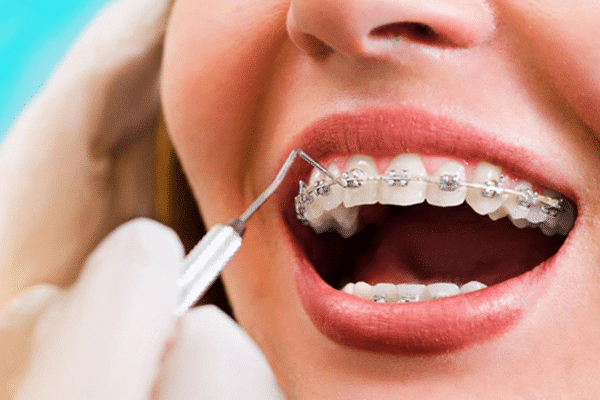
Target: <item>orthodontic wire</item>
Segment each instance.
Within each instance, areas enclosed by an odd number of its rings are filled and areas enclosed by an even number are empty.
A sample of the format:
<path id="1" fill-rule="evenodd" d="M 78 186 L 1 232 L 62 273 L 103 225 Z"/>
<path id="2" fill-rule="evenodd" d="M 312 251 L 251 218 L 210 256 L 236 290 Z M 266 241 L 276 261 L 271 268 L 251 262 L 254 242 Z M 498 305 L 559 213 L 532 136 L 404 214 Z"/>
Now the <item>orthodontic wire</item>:
<path id="1" fill-rule="evenodd" d="M 457 183 L 464 187 L 470 188 L 483 189 L 481 190 L 489 189 L 496 190 L 500 194 L 505 194 L 503 193 L 520 197 L 525 201 L 529 196 L 524 192 L 498 186 L 493 186 L 477 183 L 458 181 Z M 535 192 L 537 195 L 537 201 L 545 204 L 551 207 L 560 207 L 560 199 L 549 197 Z M 433 184 L 439 184 L 439 181 L 428 177 L 415 177 L 410 179 L 410 181 L 420 181 Z M 328 182 L 325 186 L 331 186 L 338 184 L 343 187 L 347 187 L 342 183 L 340 181 L 340 177 L 333 177 L 331 173 L 326 174 L 332 179 L 332 182 Z M 380 175 L 376 177 L 366 177 L 361 179 L 368 181 L 384 181 L 390 178 L 383 175 Z M 311 195 L 316 190 L 316 185 L 312 184 L 305 188 L 305 193 Z"/>

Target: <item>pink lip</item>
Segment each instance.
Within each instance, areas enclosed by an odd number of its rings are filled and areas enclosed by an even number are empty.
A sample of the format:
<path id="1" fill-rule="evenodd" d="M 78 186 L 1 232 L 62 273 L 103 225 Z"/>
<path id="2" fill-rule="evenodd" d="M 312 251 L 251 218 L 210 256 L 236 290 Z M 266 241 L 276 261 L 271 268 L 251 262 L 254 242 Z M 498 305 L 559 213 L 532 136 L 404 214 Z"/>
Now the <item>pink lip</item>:
<path id="1" fill-rule="evenodd" d="M 319 277 L 286 225 L 285 237 L 293 253 L 292 265 L 297 288 L 303 307 L 318 330 L 334 341 L 358 349 L 404 355 L 449 353 L 497 337 L 518 324 L 537 299 L 543 294 L 564 247 L 550 259 L 527 273 L 477 292 L 428 302 L 396 304 L 381 304 L 363 300 L 332 288 Z M 469 161 L 487 160 L 518 176 L 525 176 L 544 186 L 552 188 L 576 200 L 567 178 L 551 160 L 540 159 L 535 153 L 511 145 L 462 123 L 414 109 L 391 110 L 385 109 L 372 109 L 358 114 L 341 114 L 325 117 L 301 132 L 290 145 L 288 149 L 301 148 L 318 160 L 330 155 L 351 154 L 367 154 L 375 156 L 393 156 L 405 152 L 455 157 Z M 287 181 L 290 185 L 277 196 L 285 207 L 283 214 L 289 213 L 297 179 L 307 178 L 310 168 L 302 163 L 297 164 Z"/>
<path id="2" fill-rule="evenodd" d="M 452 157 L 466 161 L 477 162 L 483 160 L 499 166 L 507 173 L 516 177 L 524 177 L 543 187 L 552 188 L 578 203 L 578 197 L 570 184 L 570 179 L 559 160 L 545 158 L 537 152 L 503 141 L 502 137 L 478 130 L 472 126 L 446 117 L 433 115 L 423 110 L 414 108 L 392 109 L 373 108 L 359 113 L 346 113 L 327 116 L 310 125 L 294 137 L 283 154 L 287 155 L 292 149 L 301 148 L 317 161 L 329 155 L 367 154 L 373 156 L 395 156 L 401 153 L 417 153 L 423 155 L 434 155 Z M 311 167 L 304 163 L 296 163 L 295 175 L 301 179 L 307 179 Z M 282 164 L 284 157 L 277 163 L 277 169 Z M 291 190 L 298 190 L 295 182 Z"/>
<path id="3" fill-rule="evenodd" d="M 464 295 L 426 302 L 395 304 L 381 304 L 361 299 L 334 289 L 325 283 L 302 255 L 297 253 L 294 262 L 294 272 L 298 292 L 305 310 L 316 327 L 329 338 L 344 345 L 370 351 L 409 355 L 440 354 L 452 352 L 496 337 L 517 324 L 541 292 L 548 270 L 552 268 L 552 261 L 548 261 L 527 273 L 486 289 Z M 296 250 L 301 252 L 295 243 L 290 243 Z"/>

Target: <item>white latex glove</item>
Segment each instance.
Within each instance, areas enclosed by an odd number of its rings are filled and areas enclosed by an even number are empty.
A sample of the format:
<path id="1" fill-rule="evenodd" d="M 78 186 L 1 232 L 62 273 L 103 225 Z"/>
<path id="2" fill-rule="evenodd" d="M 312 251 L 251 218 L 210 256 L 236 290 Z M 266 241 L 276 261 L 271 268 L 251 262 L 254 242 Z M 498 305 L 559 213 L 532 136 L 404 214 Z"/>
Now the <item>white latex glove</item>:
<path id="1" fill-rule="evenodd" d="M 88 259 L 77 283 L 67 292 L 47 286 L 39 286 L 13 300 L 2 313 L 2 332 L 7 335 L 7 325 L 12 325 L 11 348 L 6 348 L 8 341 L 2 340 L 3 360 L 23 362 L 22 371 L 12 371 L 12 390 L 16 399 L 145 399 L 150 397 L 168 341 L 174 334 L 176 319 L 174 312 L 177 295 L 176 281 L 183 249 L 176 235 L 166 227 L 147 219 L 138 219 L 120 227 L 101 243 Z"/>
<path id="2" fill-rule="evenodd" d="M 121 226 L 99 245 L 88 259 L 77 283 L 68 292 L 48 285 L 35 287 L 10 302 L 0 314 L 0 381 L 4 380 L 0 389 L 0 399 L 122 399 L 283 399 L 266 362 L 254 344 L 236 324 L 213 306 L 193 310 L 178 321 L 174 313 L 178 291 L 176 281 L 183 256 L 183 247 L 173 231 L 151 220 L 138 219 Z"/>
<path id="3" fill-rule="evenodd" d="M 153 217 L 155 208 L 154 163 L 160 105 L 158 85 L 164 33 L 172 0 L 113 0 L 85 30 L 40 92 L 15 123 L 0 146 L 0 399 L 184 399 L 282 399 L 269 368 L 254 344 L 233 321 L 214 308 L 195 309 L 177 321 L 173 314 L 177 292 L 175 284 L 183 252 L 177 237 L 169 230 L 149 220 L 133 221 L 115 231 L 98 246 L 103 237 L 124 222 L 140 216 Z"/>
<path id="4" fill-rule="evenodd" d="M 41 91 L 20 116 L 0 145 L 0 308 L 11 298 L 33 285 L 48 284 L 67 287 L 75 281 L 85 259 L 105 236 L 123 222 L 142 216 L 153 217 L 155 195 L 153 162 L 156 150 L 156 125 L 160 112 L 158 83 L 164 32 L 171 0 L 113 0 L 92 22 L 70 50 Z"/>

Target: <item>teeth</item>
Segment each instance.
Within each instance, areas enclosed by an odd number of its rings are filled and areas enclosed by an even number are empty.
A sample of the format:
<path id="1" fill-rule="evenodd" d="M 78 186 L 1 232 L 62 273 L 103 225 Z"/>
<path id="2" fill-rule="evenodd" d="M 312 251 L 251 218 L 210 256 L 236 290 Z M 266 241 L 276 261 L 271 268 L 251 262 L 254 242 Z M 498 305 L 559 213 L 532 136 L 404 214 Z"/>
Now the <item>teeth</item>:
<path id="1" fill-rule="evenodd" d="M 379 183 L 379 202 L 382 204 L 390 204 L 402 206 L 407 206 L 422 203 L 425 199 L 427 188 L 427 183 L 423 180 L 417 180 L 413 178 L 426 178 L 427 174 L 424 166 L 419 156 L 415 154 L 403 154 L 393 159 L 387 169 L 382 179 Z"/>
<path id="2" fill-rule="evenodd" d="M 423 163 L 417 154 L 402 154 L 391 161 L 386 171 L 379 176 L 373 157 L 361 155 L 352 156 L 343 175 L 335 163 L 331 163 L 328 169 L 337 179 L 333 180 L 316 169 L 312 171 L 308 186 L 302 183 L 295 205 L 299 220 L 309 224 L 318 234 L 334 229 L 345 237 L 350 237 L 357 231 L 359 205 L 378 203 L 405 206 L 421 203 L 425 200 L 431 205 L 443 207 L 457 206 L 466 201 L 474 211 L 495 221 L 508 216 L 514 225 L 520 228 L 538 227 L 547 235 L 568 234 L 574 223 L 574 206 L 559 194 L 551 190 L 545 190 L 541 196 L 533 191 L 531 183 L 522 181 L 513 189 L 503 187 L 503 177 L 500 168 L 485 162 L 479 162 L 470 181 L 466 182 L 464 166 L 459 162 L 451 161 L 439 168 L 432 177 L 427 176 Z"/>
<path id="3" fill-rule="evenodd" d="M 435 206 L 444 207 L 456 206 L 461 204 L 465 201 L 467 188 L 460 184 L 466 180 L 464 166 L 458 162 L 452 161 L 439 168 L 433 176 L 433 182 L 428 183 L 428 187 L 426 199 L 428 203 Z"/>
<path id="4" fill-rule="evenodd" d="M 337 185 L 330 186 L 330 193 L 326 196 L 322 196 L 322 206 L 325 211 L 329 211 L 338 207 L 342 203 L 344 195 L 344 190 L 341 186 Z M 336 164 L 332 163 L 327 170 L 335 176 L 340 176 L 340 171 Z M 327 178 L 326 182 L 331 182 L 331 180 Z"/>
<path id="5" fill-rule="evenodd" d="M 358 217 L 359 207 L 346 208 L 341 203 L 338 207 L 330 211 L 329 214 L 332 218 L 333 225 L 328 225 L 325 230 L 327 230 L 331 227 L 337 230 L 340 235 L 345 238 L 349 238 L 356 232 L 358 224 Z"/>
<path id="6" fill-rule="evenodd" d="M 357 282 L 354 286 L 354 292 L 353 294 L 357 296 L 366 300 L 370 300 L 370 299 L 372 295 L 372 286 L 364 282 Z"/>
<path id="7" fill-rule="evenodd" d="M 354 294 L 354 290 L 355 284 L 353 283 L 348 283 L 343 287 L 342 291 L 349 294 Z"/>
<path id="8" fill-rule="evenodd" d="M 546 221 L 548 218 L 547 214 L 543 212 L 543 211 L 540 204 L 539 203 L 534 207 L 532 207 L 526 217 L 526 220 L 531 224 L 529 225 L 534 225 L 536 226 L 542 222 Z"/>
<path id="9" fill-rule="evenodd" d="M 310 221 L 317 225 L 321 225 L 327 217 L 323 217 L 324 209 L 322 204 L 325 197 L 321 196 L 313 196 L 313 201 L 307 209 L 306 216 Z M 311 174 L 309 181 L 309 185 L 313 186 L 323 179 L 321 172 L 316 169 L 314 169 Z"/>
<path id="10" fill-rule="evenodd" d="M 397 284 L 399 297 L 399 302 L 403 303 L 408 302 L 416 302 L 422 300 L 422 294 L 426 288 L 426 286 L 421 284 Z"/>
<path id="11" fill-rule="evenodd" d="M 389 283 L 379 283 L 372 287 L 372 298 L 379 295 L 379 298 L 383 298 L 388 303 L 398 302 L 399 298 L 398 289 L 396 285 Z"/>
<path id="12" fill-rule="evenodd" d="M 536 201 L 532 204 L 526 197 L 519 207 L 519 201 L 513 201 L 509 204 L 513 209 L 513 214 L 509 214 L 509 218 L 513 225 L 521 229 L 531 227 L 539 227 L 542 232 L 549 236 L 559 233 L 566 236 L 574 224 L 574 213 L 572 205 L 568 202 L 564 201 L 560 201 L 561 206 L 554 208 L 547 205 L 540 201 Z M 560 199 L 560 195 L 554 191 L 550 190 L 546 190 L 542 193 L 545 198 L 556 199 Z M 530 189 L 530 184 L 526 182 L 517 186 L 518 190 L 525 190 Z M 513 215 L 521 216 L 525 213 L 525 218 L 515 218 Z M 531 198 L 535 198 L 535 192 L 529 192 Z M 530 206 L 526 214 L 523 210 L 527 210 L 528 205 Z M 508 201 L 503 208 L 509 206 Z"/>
<path id="13" fill-rule="evenodd" d="M 540 229 L 544 234 L 548 236 L 552 236 L 556 234 L 558 230 L 557 226 L 551 227 L 545 224 L 541 224 L 543 225 L 540 225 Z"/>
<path id="14" fill-rule="evenodd" d="M 422 299 L 427 300 L 433 300 L 437 299 L 456 295 L 460 293 L 460 289 L 456 284 L 450 283 L 436 283 L 428 285 L 422 295 Z"/>
<path id="15" fill-rule="evenodd" d="M 574 209 L 572 205 L 566 200 L 563 204 L 564 211 L 559 214 L 557 218 L 557 222 L 556 225 L 560 234 L 567 235 L 572 228 L 574 223 Z"/>
<path id="16" fill-rule="evenodd" d="M 559 213 L 555 211 L 549 210 L 545 220 L 544 221 L 543 225 L 545 225 L 548 227 L 552 228 L 556 227 L 556 225 L 558 221 L 558 215 Z M 556 192 L 548 189 L 543 192 L 544 195 L 549 197 L 552 198 L 558 199 L 562 196 Z M 545 208 L 543 206 L 539 208 L 541 209 Z"/>
<path id="17" fill-rule="evenodd" d="M 517 219 L 511 218 L 513 217 L 509 215 L 509 218 L 515 227 L 522 229 L 530 226 L 529 222 L 525 219 Z"/>
<path id="18" fill-rule="evenodd" d="M 356 155 L 351 157 L 348 163 L 346 171 L 343 175 L 348 181 L 350 190 L 345 190 L 345 193 L 343 202 L 346 207 L 352 207 L 357 205 L 370 204 L 375 204 L 378 200 L 378 181 L 371 178 L 379 176 L 378 174 L 374 160 L 372 157 L 361 155 Z"/>
<path id="19" fill-rule="evenodd" d="M 462 285 L 460 289 L 460 292 L 464 294 L 479 290 L 488 287 L 484 284 L 476 281 L 471 281 L 466 284 Z"/>
<path id="20" fill-rule="evenodd" d="M 529 206 L 530 204 L 523 201 L 521 197 L 516 196 L 512 196 L 505 202 L 504 207 L 512 221 L 517 220 L 525 219 L 529 213 L 531 207 Z M 524 181 L 517 184 L 515 188 L 516 191 L 526 193 L 530 193 L 532 189 L 532 184 Z"/>
<path id="21" fill-rule="evenodd" d="M 500 168 L 485 162 L 480 162 L 478 165 L 470 182 L 488 186 L 486 189 L 470 187 L 467 194 L 466 201 L 474 211 L 481 215 L 489 214 L 499 209 L 507 199 L 508 195 L 499 193 L 493 189 L 502 187 L 503 177 Z"/>
<path id="22" fill-rule="evenodd" d="M 494 221 L 501 219 L 509 215 L 508 214 L 508 213 L 504 207 L 505 206 L 502 206 L 495 211 L 489 214 L 488 215 L 489 218 Z"/>
<path id="23" fill-rule="evenodd" d="M 471 281 L 460 288 L 456 285 L 452 283 L 436 283 L 427 285 L 419 284 L 403 284 L 379 283 L 373 286 L 364 282 L 350 283 L 346 284 L 342 289 L 343 292 L 368 300 L 375 302 L 388 303 L 397 303 L 414 302 L 427 300 L 431 300 L 467 293 L 488 287 L 482 283 L 475 281 Z"/>

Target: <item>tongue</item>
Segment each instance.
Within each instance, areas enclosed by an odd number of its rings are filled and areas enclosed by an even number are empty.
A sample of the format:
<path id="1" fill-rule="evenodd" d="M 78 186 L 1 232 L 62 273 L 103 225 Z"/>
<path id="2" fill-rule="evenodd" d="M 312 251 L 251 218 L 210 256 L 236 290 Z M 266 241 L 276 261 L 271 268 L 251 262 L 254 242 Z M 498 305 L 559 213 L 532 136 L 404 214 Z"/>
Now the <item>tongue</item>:
<path id="1" fill-rule="evenodd" d="M 353 282 L 363 281 L 373 284 L 382 282 L 401 283 L 416 283 L 451 282 L 460 285 L 472 280 L 477 280 L 489 286 L 518 275 L 531 269 L 553 254 L 557 248 L 553 245 L 557 239 L 548 238 L 537 229 L 516 229 L 508 219 L 493 222 L 486 216 L 479 216 L 466 205 L 449 208 L 441 208 L 423 205 L 406 208 L 391 207 L 383 220 L 376 224 L 376 232 L 367 251 L 359 258 L 352 275 Z"/>

